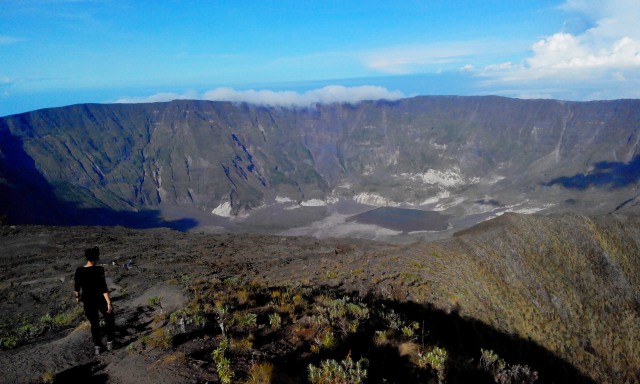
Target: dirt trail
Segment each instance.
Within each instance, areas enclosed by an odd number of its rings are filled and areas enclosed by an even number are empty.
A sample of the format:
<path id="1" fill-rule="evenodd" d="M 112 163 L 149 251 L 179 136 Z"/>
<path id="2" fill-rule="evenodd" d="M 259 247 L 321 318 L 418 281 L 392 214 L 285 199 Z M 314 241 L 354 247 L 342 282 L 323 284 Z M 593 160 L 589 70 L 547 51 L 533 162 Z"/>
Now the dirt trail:
<path id="1" fill-rule="evenodd" d="M 105 242 L 112 243 L 128 232 L 124 229 L 112 228 L 101 237 L 80 228 L 61 229 L 63 237 L 54 230 L 36 227 L 5 228 L 0 239 L 0 265 L 4 271 L 1 285 L 0 318 L 5 326 L 26 327 L 42 334 L 36 340 L 11 350 L 0 351 L 1 383 L 25 383 L 46 381 L 48 375 L 57 374 L 57 383 L 70 378 L 80 379 L 91 377 L 93 381 L 104 372 L 105 377 L 109 377 L 109 382 L 145 382 L 146 377 L 136 379 L 131 370 L 139 371 L 139 365 L 147 366 L 153 362 L 140 362 L 141 354 L 134 359 L 129 358 L 126 347 L 145 333 L 156 311 L 147 304 L 150 297 L 160 297 L 164 311 L 174 311 L 184 304 L 186 298 L 181 286 L 161 284 L 167 277 L 168 273 L 150 273 L 157 268 L 154 262 L 140 256 L 135 262 L 135 267 L 129 270 L 123 268 L 122 255 L 130 255 L 130 250 L 105 246 Z M 116 316 L 117 349 L 95 358 L 88 323 L 73 300 L 73 272 L 83 263 L 82 250 L 92 244 L 98 244 L 102 250 L 101 263 L 105 269 Z M 48 324 L 42 325 L 43 316 L 73 312 L 78 319 L 68 326 Z M 129 364 L 136 363 L 135 367 L 115 369 L 121 359 Z M 163 373 L 146 382 L 164 382 L 161 377 L 171 377 Z M 177 263 L 169 273 L 179 272 L 180 267 Z"/>
<path id="2" fill-rule="evenodd" d="M 152 322 L 160 309 L 149 306 L 149 298 L 160 297 L 163 311 L 169 313 L 181 307 L 187 299 L 183 279 L 194 276 L 225 277 L 232 276 L 244 279 L 255 279 L 277 284 L 300 280 L 325 280 L 330 272 L 358 262 L 345 260 L 346 255 L 358 260 L 364 252 L 345 252 L 349 247 L 349 241 L 331 240 L 319 242 L 309 238 L 188 234 L 163 229 L 138 231 L 117 227 L 73 227 L 65 228 L 30 226 L 0 227 L 0 327 L 29 329 L 38 334 L 14 349 L 0 350 L 1 383 L 40 383 L 55 375 L 57 382 L 168 383 L 197 381 L 192 375 L 206 374 L 196 368 L 187 374 L 158 353 L 151 351 L 131 353 L 127 348 L 151 330 Z M 94 358 L 89 326 L 73 299 L 73 276 L 75 269 L 84 263 L 83 250 L 96 244 L 101 249 L 100 264 L 104 267 L 116 316 L 117 349 Z M 75 320 L 66 325 L 43 324 L 43 318 L 72 312 Z M 343 259 L 339 265 L 333 260 L 339 253 Z M 133 268 L 127 269 L 122 265 L 133 260 Z M 361 249 L 376 247 L 370 243 Z M 212 378 L 200 377 L 204 382 Z"/>
<path id="3" fill-rule="evenodd" d="M 77 327 L 60 332 L 61 336 L 52 340 L 26 345 L 11 351 L 0 352 L 0 366 L 9 368 L 3 374 L 0 383 L 20 383 L 41 382 L 48 372 L 59 374 L 55 382 L 65 382 L 68 378 L 77 383 L 89 378 L 93 380 L 102 375 L 109 378 L 109 383 L 126 383 L 149 382 L 163 383 L 174 382 L 173 375 L 158 368 L 153 369 L 153 356 L 144 356 L 140 354 L 130 354 L 126 348 L 147 331 L 157 311 L 149 307 L 148 300 L 153 297 L 161 297 L 163 310 L 169 313 L 181 307 L 187 301 L 184 292 L 176 285 L 157 285 L 123 301 L 116 290 L 112 290 L 116 319 L 116 346 L 113 352 L 104 351 L 99 357 L 94 357 L 88 321 L 84 319 Z"/>

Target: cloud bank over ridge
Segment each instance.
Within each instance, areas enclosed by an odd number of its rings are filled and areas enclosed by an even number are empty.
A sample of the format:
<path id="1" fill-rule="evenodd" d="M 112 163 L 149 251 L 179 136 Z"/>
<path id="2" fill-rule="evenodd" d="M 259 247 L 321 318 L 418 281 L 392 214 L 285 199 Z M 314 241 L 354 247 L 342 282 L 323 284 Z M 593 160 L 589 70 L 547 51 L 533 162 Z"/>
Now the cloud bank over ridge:
<path id="1" fill-rule="evenodd" d="M 299 107 L 306 107 L 316 104 L 347 103 L 353 104 L 367 100 L 396 100 L 406 97 L 401 91 L 392 91 L 380 86 L 362 86 L 348 87 L 337 85 L 331 85 L 301 93 L 293 91 L 247 90 L 237 90 L 227 87 L 222 87 L 207 91 L 202 94 L 193 91 L 189 91 L 181 94 L 166 92 L 140 98 L 119 98 L 116 103 L 145 103 L 169 101 L 179 99 L 194 99 L 216 101 L 243 102 L 258 105 L 292 108 Z"/>
<path id="2" fill-rule="evenodd" d="M 541 38 L 530 47 L 530 56 L 520 63 L 507 62 L 488 66 L 477 70 L 476 74 L 487 79 L 487 84 L 494 85 L 501 84 L 505 87 L 519 87 L 533 91 L 533 83 L 541 89 L 546 87 L 550 93 L 557 97 L 559 84 L 565 89 L 579 89 L 587 82 L 602 89 L 598 92 L 581 98 L 640 97 L 640 92 L 635 84 L 640 86 L 640 29 L 637 24 L 640 13 L 640 3 L 636 0 L 568 0 L 560 8 L 568 13 L 579 16 L 587 25 L 573 32 L 568 24 L 562 31 Z M 465 65 L 464 69 L 474 68 Z"/>

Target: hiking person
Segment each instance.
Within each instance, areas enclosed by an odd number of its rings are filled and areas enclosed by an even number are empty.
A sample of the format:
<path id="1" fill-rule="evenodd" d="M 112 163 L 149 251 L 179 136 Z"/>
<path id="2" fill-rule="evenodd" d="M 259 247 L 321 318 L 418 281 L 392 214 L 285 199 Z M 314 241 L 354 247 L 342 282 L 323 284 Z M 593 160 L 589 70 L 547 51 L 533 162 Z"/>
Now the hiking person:
<path id="1" fill-rule="evenodd" d="M 84 312 L 91 325 L 91 332 L 94 345 L 95 355 L 99 355 L 103 347 L 99 318 L 99 311 L 103 315 L 106 324 L 107 342 L 106 350 L 111 351 L 113 347 L 115 320 L 113 310 L 106 283 L 104 268 L 96 265 L 100 253 L 98 247 L 93 247 L 85 250 L 86 264 L 82 267 L 77 268 L 75 274 L 75 293 L 76 303 L 82 302 L 84 306 Z"/>

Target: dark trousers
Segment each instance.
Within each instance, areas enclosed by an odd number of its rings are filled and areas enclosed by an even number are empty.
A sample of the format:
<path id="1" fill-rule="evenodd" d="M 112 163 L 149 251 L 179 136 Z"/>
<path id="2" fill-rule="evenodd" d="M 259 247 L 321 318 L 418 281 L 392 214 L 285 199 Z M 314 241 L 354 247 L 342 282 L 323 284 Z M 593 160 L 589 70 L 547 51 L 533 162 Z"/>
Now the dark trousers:
<path id="1" fill-rule="evenodd" d="M 107 313 L 107 303 L 103 296 L 90 299 L 84 299 L 84 312 L 91 325 L 91 332 L 94 345 L 98 346 L 102 346 L 102 340 L 99 317 L 99 312 L 102 313 L 105 320 L 106 326 L 107 341 L 113 341 L 114 339 L 115 319 L 113 309 L 111 313 Z"/>

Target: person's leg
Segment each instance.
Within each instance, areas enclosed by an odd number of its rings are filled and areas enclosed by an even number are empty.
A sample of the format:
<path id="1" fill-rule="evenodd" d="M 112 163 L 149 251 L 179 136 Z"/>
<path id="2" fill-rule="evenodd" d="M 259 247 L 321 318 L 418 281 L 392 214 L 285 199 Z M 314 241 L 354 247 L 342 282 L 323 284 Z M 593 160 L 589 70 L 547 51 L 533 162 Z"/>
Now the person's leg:
<path id="1" fill-rule="evenodd" d="M 99 319 L 99 312 L 97 304 L 89 301 L 84 303 L 84 312 L 91 325 L 91 332 L 93 341 L 95 346 L 102 347 L 101 333 Z"/>
<path id="2" fill-rule="evenodd" d="M 109 343 L 113 341 L 115 337 L 115 317 L 112 309 L 112 313 L 107 313 L 107 305 L 106 300 L 103 299 L 100 304 L 100 308 L 99 309 L 103 316 L 105 320 L 106 327 L 107 341 Z"/>

